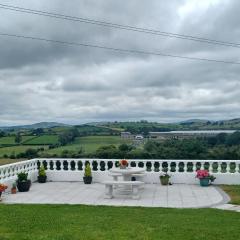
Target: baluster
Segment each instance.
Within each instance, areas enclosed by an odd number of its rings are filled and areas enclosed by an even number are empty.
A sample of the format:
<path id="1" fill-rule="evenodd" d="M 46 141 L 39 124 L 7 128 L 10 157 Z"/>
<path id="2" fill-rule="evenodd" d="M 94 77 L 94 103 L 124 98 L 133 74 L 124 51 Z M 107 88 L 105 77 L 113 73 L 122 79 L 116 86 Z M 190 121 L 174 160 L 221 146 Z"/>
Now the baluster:
<path id="1" fill-rule="evenodd" d="M 162 161 L 160 161 L 162 160 L 158 161 L 159 165 L 159 172 L 163 171 L 162 170 Z"/>
<path id="2" fill-rule="evenodd" d="M 151 161 L 151 172 L 154 172 L 155 168 L 154 167 L 154 161 Z"/>
<path id="3" fill-rule="evenodd" d="M 197 170 L 197 162 L 195 161 L 192 162 L 193 166 L 193 172 L 196 172 Z"/>
<path id="4" fill-rule="evenodd" d="M 178 161 L 175 162 L 176 166 L 176 172 L 179 172 L 179 166 L 180 162 Z"/>
<path id="5" fill-rule="evenodd" d="M 222 171 L 221 164 L 222 163 L 218 161 L 217 163 L 218 165 L 217 169 L 217 173 L 221 173 Z"/>
<path id="6" fill-rule="evenodd" d="M 148 163 L 146 161 L 142 161 L 143 163 L 143 170 L 144 168 L 147 172 L 147 167 L 146 163 Z"/>
<path id="7" fill-rule="evenodd" d="M 212 173 L 213 173 L 213 162 L 209 162 L 209 172 Z"/>
<path id="8" fill-rule="evenodd" d="M 75 171 L 78 171 L 78 160 L 73 160 L 75 167 Z"/>
<path id="9" fill-rule="evenodd" d="M 56 171 L 57 169 L 56 160 L 53 160 L 53 171 Z"/>
<path id="10" fill-rule="evenodd" d="M 85 167 L 86 163 L 86 160 L 82 160 L 82 167 L 84 173 L 85 171 L 85 169 L 86 165 Z M 97 170 L 99 166 L 100 165 L 98 161 L 98 165 Z"/>
<path id="11" fill-rule="evenodd" d="M 226 173 L 230 173 L 230 162 L 228 160 L 226 163 Z"/>
<path id="12" fill-rule="evenodd" d="M 183 172 L 186 173 L 187 171 L 187 164 L 188 162 L 187 161 L 183 161 Z"/>
<path id="13" fill-rule="evenodd" d="M 236 161 L 236 173 L 240 173 L 240 162 L 238 161 Z"/>

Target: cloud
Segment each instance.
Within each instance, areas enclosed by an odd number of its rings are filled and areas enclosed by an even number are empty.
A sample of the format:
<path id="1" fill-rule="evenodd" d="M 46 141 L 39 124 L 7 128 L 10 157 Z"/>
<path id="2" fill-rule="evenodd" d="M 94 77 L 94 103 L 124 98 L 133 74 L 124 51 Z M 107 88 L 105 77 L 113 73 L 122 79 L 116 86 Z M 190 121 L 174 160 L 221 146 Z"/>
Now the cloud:
<path id="1" fill-rule="evenodd" d="M 175 121 L 192 118 L 224 119 L 234 117 L 239 117 L 240 71 L 238 65 L 234 65 L 177 59 L 166 57 L 119 53 L 105 50 L 63 45 L 29 40 L 10 38 L 0 36 L 0 77 L 0 125 L 24 124 L 40 121 L 60 121 L 68 123 L 81 123 L 90 121 L 113 120 L 134 120 L 145 119 L 157 121 Z M 236 1 L 224 1 L 210 0 L 201 2 L 192 0 L 180 1 L 142 1 L 134 0 L 123 3 L 119 0 L 88 0 L 78 1 L 74 0 L 70 3 L 66 1 L 31 1 L 31 6 L 27 0 L 5 1 L 3 3 L 75 16 L 83 17 L 159 30 L 227 41 L 238 42 L 240 35 L 238 28 L 239 18 L 237 11 L 240 3 Z M 66 41 L 87 43 L 122 48 L 160 52 L 186 56 L 224 60 L 240 61 L 238 49 L 178 39 L 108 28 L 56 19 L 13 12 L 0 9 L 0 32 L 11 33 Z"/>

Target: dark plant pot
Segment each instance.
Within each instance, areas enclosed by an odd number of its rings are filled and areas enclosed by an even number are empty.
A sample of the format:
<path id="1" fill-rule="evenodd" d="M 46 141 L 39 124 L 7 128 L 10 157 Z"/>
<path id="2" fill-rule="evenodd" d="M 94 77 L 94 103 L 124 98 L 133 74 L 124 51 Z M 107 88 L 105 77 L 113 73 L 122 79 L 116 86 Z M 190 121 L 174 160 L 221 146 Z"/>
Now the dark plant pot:
<path id="1" fill-rule="evenodd" d="M 162 177 L 164 176 L 160 177 L 160 181 L 162 185 L 169 185 L 169 177 Z"/>
<path id="2" fill-rule="evenodd" d="M 38 176 L 38 182 L 41 183 L 46 183 L 47 177 L 48 176 Z"/>
<path id="3" fill-rule="evenodd" d="M 25 192 L 29 191 L 31 184 L 31 180 L 26 180 L 28 181 L 23 181 L 21 182 L 17 181 L 17 187 L 19 192 Z"/>
<path id="4" fill-rule="evenodd" d="M 210 179 L 208 178 L 201 178 L 200 181 L 200 186 L 205 187 L 210 185 Z"/>
<path id="5" fill-rule="evenodd" d="M 2 192 L 0 192 L 0 200 L 1 198 Z"/>
<path id="6" fill-rule="evenodd" d="M 82 178 L 84 179 L 83 180 L 85 184 L 91 184 L 92 182 L 92 176 L 86 176 Z"/>

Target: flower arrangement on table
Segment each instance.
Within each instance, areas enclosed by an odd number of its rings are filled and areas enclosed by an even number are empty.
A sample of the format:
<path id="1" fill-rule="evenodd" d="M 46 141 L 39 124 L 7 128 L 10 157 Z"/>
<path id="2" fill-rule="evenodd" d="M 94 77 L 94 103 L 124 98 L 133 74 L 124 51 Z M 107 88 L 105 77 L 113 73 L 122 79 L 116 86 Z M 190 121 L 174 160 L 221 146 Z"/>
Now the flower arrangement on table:
<path id="1" fill-rule="evenodd" d="M 125 159 L 123 159 L 119 161 L 119 165 L 121 169 L 126 169 L 128 165 L 128 161 Z"/>
<path id="2" fill-rule="evenodd" d="M 0 183 L 0 200 L 1 202 L 1 198 L 2 192 L 3 192 L 9 187 L 7 185 L 3 184 Z"/>
<path id="3" fill-rule="evenodd" d="M 214 176 L 210 174 L 208 170 L 197 170 L 197 172 L 196 179 L 197 177 L 200 181 L 200 185 L 203 186 L 209 186 L 209 185 L 212 181 L 213 183 L 216 178 L 215 176 L 214 178 Z"/>

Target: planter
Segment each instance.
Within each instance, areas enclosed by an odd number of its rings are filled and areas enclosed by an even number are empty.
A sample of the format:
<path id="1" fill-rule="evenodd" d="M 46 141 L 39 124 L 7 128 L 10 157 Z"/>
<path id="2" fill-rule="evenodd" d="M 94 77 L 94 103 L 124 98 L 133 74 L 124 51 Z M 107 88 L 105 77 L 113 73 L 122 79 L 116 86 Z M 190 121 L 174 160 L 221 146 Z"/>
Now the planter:
<path id="1" fill-rule="evenodd" d="M 203 178 L 199 179 L 200 181 L 200 186 L 205 187 L 210 185 L 210 178 Z"/>
<path id="2" fill-rule="evenodd" d="M 48 176 L 38 176 L 38 182 L 41 183 L 46 183 L 47 177 Z"/>
<path id="3" fill-rule="evenodd" d="M 17 181 L 17 187 L 19 192 L 25 192 L 29 191 L 31 184 L 31 180 L 26 180 L 28 181 L 23 181 L 21 182 Z"/>
<path id="4" fill-rule="evenodd" d="M 169 177 L 160 176 L 160 181 L 162 185 L 169 185 Z"/>
<path id="5" fill-rule="evenodd" d="M 2 199 L 1 198 L 2 192 L 0 192 L 0 202 Z"/>
<path id="6" fill-rule="evenodd" d="M 120 165 L 120 169 L 126 169 L 127 167 L 127 165 Z"/>
<path id="7" fill-rule="evenodd" d="M 82 178 L 84 179 L 83 180 L 85 184 L 91 184 L 92 182 L 92 176 L 86 176 Z"/>
<path id="8" fill-rule="evenodd" d="M 16 188 L 12 188 L 11 190 L 11 194 L 16 194 L 17 190 Z"/>

